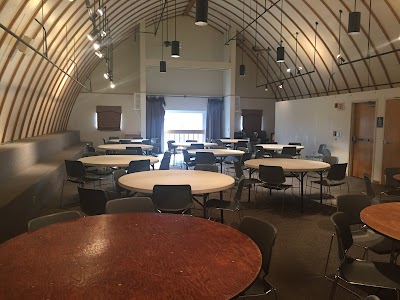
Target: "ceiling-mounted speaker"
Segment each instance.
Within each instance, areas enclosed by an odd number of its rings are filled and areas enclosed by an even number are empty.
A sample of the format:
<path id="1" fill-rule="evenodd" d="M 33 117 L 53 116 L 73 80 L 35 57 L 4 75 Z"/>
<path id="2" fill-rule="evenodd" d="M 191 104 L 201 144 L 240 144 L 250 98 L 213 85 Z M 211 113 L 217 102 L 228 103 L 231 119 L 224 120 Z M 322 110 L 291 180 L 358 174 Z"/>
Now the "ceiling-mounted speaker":
<path id="1" fill-rule="evenodd" d="M 29 53 L 28 50 L 32 50 L 24 44 L 20 42 L 18 42 L 18 44 L 16 48 L 21 52 L 24 54 L 28 54 Z M 30 37 L 25 35 L 21 38 L 28 44 L 31 44 L 32 40 L 34 40 Z"/>
<path id="2" fill-rule="evenodd" d="M 349 35 L 359 34 L 360 32 L 361 12 L 357 12 L 355 11 L 349 13 L 348 32 Z"/>

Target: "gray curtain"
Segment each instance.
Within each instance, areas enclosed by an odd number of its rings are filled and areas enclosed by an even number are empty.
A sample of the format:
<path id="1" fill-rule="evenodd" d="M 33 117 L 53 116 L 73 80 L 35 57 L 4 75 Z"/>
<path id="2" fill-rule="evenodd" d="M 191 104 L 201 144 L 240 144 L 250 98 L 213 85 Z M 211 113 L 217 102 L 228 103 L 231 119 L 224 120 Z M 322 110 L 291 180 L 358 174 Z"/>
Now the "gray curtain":
<path id="1" fill-rule="evenodd" d="M 223 110 L 224 104 L 223 99 L 217 98 L 209 98 L 208 101 L 207 110 L 206 133 L 206 138 L 211 139 L 218 139 L 222 137 L 223 114 Z"/>
<path id="2" fill-rule="evenodd" d="M 153 138 L 157 138 L 160 143 L 164 128 L 164 124 L 165 108 L 164 110 L 165 102 L 164 97 L 157 97 L 151 96 L 146 98 L 146 138 L 149 139 Z"/>

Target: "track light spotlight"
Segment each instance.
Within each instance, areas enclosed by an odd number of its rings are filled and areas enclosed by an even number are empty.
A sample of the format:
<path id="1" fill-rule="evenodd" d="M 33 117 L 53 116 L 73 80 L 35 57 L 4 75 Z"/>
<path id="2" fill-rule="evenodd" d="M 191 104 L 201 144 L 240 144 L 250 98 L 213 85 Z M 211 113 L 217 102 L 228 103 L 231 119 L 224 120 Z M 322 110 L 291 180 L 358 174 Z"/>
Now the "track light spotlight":
<path id="1" fill-rule="evenodd" d="M 284 81 L 283 83 L 282 81 L 278 87 L 281 89 L 283 88 Z"/>
<path id="2" fill-rule="evenodd" d="M 113 88 L 111 89 L 115 88 L 115 83 L 114 85 L 113 81 L 110 81 L 110 88 Z"/>
<path id="3" fill-rule="evenodd" d="M 289 67 L 287 70 L 287 73 L 290 73 L 291 71 L 291 69 Z"/>
<path id="4" fill-rule="evenodd" d="M 96 50 L 100 49 L 100 44 L 97 42 L 96 41 L 93 45 L 94 50 Z"/>
<path id="5" fill-rule="evenodd" d="M 196 3 L 196 12 L 195 25 L 200 26 L 205 26 L 207 25 L 208 17 L 208 0 L 197 0 Z"/>
<path id="6" fill-rule="evenodd" d="M 104 77 L 105 79 L 109 79 L 110 75 L 109 77 L 109 73 L 104 73 Z"/>
<path id="7" fill-rule="evenodd" d="M 104 14 L 104 12 L 102 8 L 98 8 L 97 10 L 97 14 L 100 16 L 103 16 Z"/>
<path id="8" fill-rule="evenodd" d="M 268 91 L 268 85 L 266 83 L 265 88 L 265 89 L 263 90 Z"/>
<path id="9" fill-rule="evenodd" d="M 88 40 L 90 41 L 94 41 L 96 39 L 97 31 L 95 30 L 93 31 L 87 35 Z"/>
<path id="10" fill-rule="evenodd" d="M 246 76 L 245 75 L 245 65 L 243 64 L 241 64 L 239 68 L 239 75 L 242 77 Z"/>
<path id="11" fill-rule="evenodd" d="M 98 50 L 94 52 L 96 53 L 95 54 L 100 58 L 104 57 L 103 56 L 102 52 Z"/>

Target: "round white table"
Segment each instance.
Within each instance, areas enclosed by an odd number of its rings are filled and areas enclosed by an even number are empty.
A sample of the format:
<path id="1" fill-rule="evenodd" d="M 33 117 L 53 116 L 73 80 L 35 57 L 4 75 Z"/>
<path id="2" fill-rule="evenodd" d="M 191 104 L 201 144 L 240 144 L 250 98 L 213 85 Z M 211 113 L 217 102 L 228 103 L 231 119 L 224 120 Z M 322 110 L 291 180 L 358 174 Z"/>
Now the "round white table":
<path id="1" fill-rule="evenodd" d="M 193 156 L 195 156 L 197 152 L 210 152 L 214 154 L 214 156 L 219 157 L 221 157 L 220 163 L 221 167 L 221 174 L 222 172 L 222 164 L 225 158 L 229 156 L 242 156 L 245 152 L 240 150 L 220 149 L 190 149 L 192 150 L 188 150 L 188 153 Z"/>
<path id="2" fill-rule="evenodd" d="M 222 191 L 231 188 L 234 184 L 234 179 L 230 176 L 224 174 L 205 171 L 187 170 L 157 170 L 153 171 L 149 171 L 133 173 L 120 177 L 118 181 L 120 186 L 126 189 L 138 192 L 147 193 L 152 193 L 154 185 L 181 185 L 188 184 L 191 186 L 192 194 L 202 194 L 206 195 L 210 193 Z M 206 212 L 205 203 L 207 196 L 203 197 L 203 214 L 206 218 Z"/>
<path id="3" fill-rule="evenodd" d="M 88 166 L 117 167 L 128 167 L 129 163 L 132 161 L 145 160 L 150 159 L 150 166 L 158 162 L 158 158 L 153 156 L 135 155 L 100 155 L 98 156 L 91 156 L 78 159 L 85 165 Z"/>
<path id="4" fill-rule="evenodd" d="M 119 143 L 122 141 L 120 140 L 129 141 L 132 143 L 142 143 L 143 140 L 145 140 L 145 139 L 112 139 L 110 140 L 108 141 L 110 142 Z"/>
<path id="5" fill-rule="evenodd" d="M 281 166 L 284 172 L 289 172 L 296 173 L 300 174 L 299 178 L 301 191 L 301 212 L 303 212 L 304 189 L 303 184 L 304 180 L 304 176 L 309 172 L 316 172 L 320 174 L 320 180 L 322 180 L 322 171 L 328 170 L 330 168 L 330 164 L 324 162 L 308 160 L 298 159 L 267 158 L 263 159 L 253 159 L 245 161 L 244 165 L 253 169 L 259 169 L 259 165 L 274 166 Z M 322 184 L 320 187 L 320 201 L 322 204 Z"/>
<path id="6" fill-rule="evenodd" d="M 203 144 L 205 148 L 207 148 L 213 146 L 217 146 L 217 144 L 216 143 L 212 143 L 204 142 L 206 143 L 198 142 L 175 142 L 171 144 L 176 147 L 180 147 L 187 148 L 191 146 L 191 144 Z"/>
<path id="7" fill-rule="evenodd" d="M 153 147 L 152 145 L 140 144 L 108 144 L 104 145 L 99 145 L 98 147 L 99 149 L 108 150 L 116 150 L 114 151 L 122 150 L 126 150 L 126 147 L 139 147 L 143 149 L 141 150 L 149 150 L 153 149 Z"/>
<path id="8" fill-rule="evenodd" d="M 237 144 L 239 142 L 247 142 L 250 140 L 246 139 L 219 139 L 224 143 L 232 143 Z"/>
<path id="9" fill-rule="evenodd" d="M 304 149 L 304 146 L 298 145 L 294 145 L 276 144 L 257 144 L 254 146 L 259 146 L 263 148 L 265 150 L 282 151 L 283 147 L 296 147 L 296 150 L 300 150 Z"/>

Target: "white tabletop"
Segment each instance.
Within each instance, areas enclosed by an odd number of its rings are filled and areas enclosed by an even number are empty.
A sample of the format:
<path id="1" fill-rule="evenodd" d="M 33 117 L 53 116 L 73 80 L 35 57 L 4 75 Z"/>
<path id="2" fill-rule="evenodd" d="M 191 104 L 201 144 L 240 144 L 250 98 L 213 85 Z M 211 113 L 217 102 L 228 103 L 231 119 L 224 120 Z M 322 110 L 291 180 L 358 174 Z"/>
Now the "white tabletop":
<path id="1" fill-rule="evenodd" d="M 128 140 L 132 143 L 142 143 L 143 140 L 146 140 L 144 139 L 112 139 L 108 141 L 113 142 L 115 142 L 120 143 L 121 141 L 122 140 Z"/>
<path id="2" fill-rule="evenodd" d="M 260 165 L 273 166 L 281 166 L 285 172 L 298 172 L 319 171 L 328 170 L 331 166 L 327 163 L 318 161 L 297 159 L 268 158 L 265 159 L 253 159 L 245 161 L 244 165 L 248 167 L 258 169 Z"/>
<path id="3" fill-rule="evenodd" d="M 192 149 L 188 150 L 188 152 L 189 154 L 194 155 L 198 152 L 210 152 L 214 153 L 214 155 L 219 157 L 236 156 L 242 156 L 244 153 L 244 151 L 237 150 L 221 149 Z"/>
<path id="4" fill-rule="evenodd" d="M 294 145 L 276 144 L 258 144 L 254 146 L 259 146 L 263 147 L 264 150 L 282 150 L 284 146 L 285 147 L 296 147 L 296 150 L 300 150 L 304 149 L 304 146 L 298 145 Z"/>
<path id="5" fill-rule="evenodd" d="M 131 161 L 145 160 L 149 159 L 151 165 L 156 163 L 160 160 L 154 156 L 134 155 L 100 155 L 98 156 L 92 156 L 86 157 L 79 159 L 84 165 L 91 166 L 123 167 L 127 167 Z"/>
<path id="6" fill-rule="evenodd" d="M 126 150 L 126 147 L 139 147 L 143 149 L 141 150 L 150 150 L 154 147 L 153 146 L 144 144 L 108 144 L 104 145 L 99 145 L 98 147 L 99 149 L 108 150 Z"/>
<path id="7" fill-rule="evenodd" d="M 173 146 L 180 147 L 184 147 L 186 148 L 191 146 L 191 144 L 203 144 L 205 148 L 206 147 L 217 146 L 217 144 L 216 143 L 212 143 L 204 142 L 206 143 L 198 142 L 176 142 L 172 143 Z"/>
<path id="8" fill-rule="evenodd" d="M 219 139 L 224 143 L 234 143 L 243 142 L 247 142 L 250 140 L 246 139 Z"/>
<path id="9" fill-rule="evenodd" d="M 234 185 L 234 179 L 230 176 L 224 174 L 206 171 L 186 170 L 156 170 L 154 171 L 149 171 L 133 173 L 123 176 L 119 178 L 119 185 L 126 189 L 146 193 L 152 193 L 154 185 L 158 184 L 163 185 L 178 185 L 189 184 L 192 190 L 192 194 L 199 194 L 216 192 L 228 189 Z"/>

